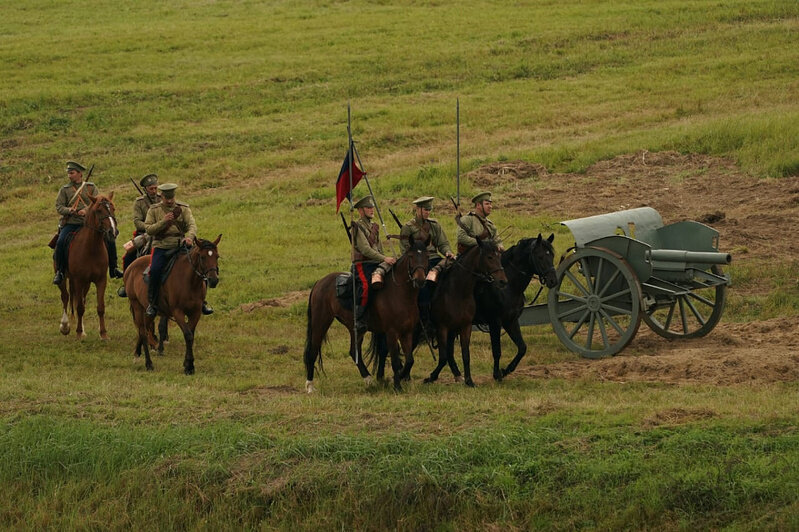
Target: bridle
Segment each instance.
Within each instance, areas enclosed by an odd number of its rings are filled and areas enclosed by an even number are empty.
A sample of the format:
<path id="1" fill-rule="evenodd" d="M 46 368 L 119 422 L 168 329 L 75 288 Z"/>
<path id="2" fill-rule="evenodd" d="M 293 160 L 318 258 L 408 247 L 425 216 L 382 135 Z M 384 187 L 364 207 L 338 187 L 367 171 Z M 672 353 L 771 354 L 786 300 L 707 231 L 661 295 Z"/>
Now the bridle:
<path id="1" fill-rule="evenodd" d="M 197 244 L 198 247 L 196 263 L 192 260 L 191 250 L 189 248 L 185 248 L 191 266 L 195 274 L 202 279 L 203 283 L 208 281 L 208 274 L 215 272 L 218 277 L 219 271 L 218 266 L 204 269 L 202 272 L 200 269 L 200 262 L 204 268 L 205 260 L 201 253 L 205 250 L 216 250 L 216 247 L 209 243 L 208 243 L 202 241 Z"/>
<path id="2" fill-rule="evenodd" d="M 97 232 L 101 233 L 106 240 L 113 240 L 116 236 L 117 231 L 116 229 L 117 225 L 115 216 L 112 213 L 113 204 L 107 199 L 103 199 L 97 201 L 92 207 L 91 212 L 97 220 L 97 225 L 96 227 L 89 224 L 89 217 L 87 213 L 85 226 Z M 103 227 L 103 223 L 106 219 L 110 219 L 111 221 L 110 227 L 107 228 Z M 99 207 L 104 207 L 108 214 L 103 214 L 99 212 Z"/>
<path id="3" fill-rule="evenodd" d="M 545 285 L 545 277 L 552 272 L 556 271 L 554 264 L 552 266 L 542 267 L 534 252 L 539 243 L 537 242 L 530 247 L 529 254 L 529 261 L 532 265 L 534 270 L 532 273 L 522 269 L 513 262 L 509 261 L 508 265 L 520 273 L 524 276 L 532 278 L 537 277 L 541 285 Z"/>
<path id="4" fill-rule="evenodd" d="M 485 282 L 492 283 L 494 282 L 494 275 L 498 272 L 505 271 L 500 262 L 500 266 L 497 268 L 488 272 L 479 272 L 474 269 L 469 269 L 463 265 L 459 255 L 454 264 L 461 268 L 470 274 Z M 482 257 L 486 254 L 482 244 L 478 244 L 480 256 Z M 464 258 L 467 254 L 463 254 Z"/>
<path id="5" fill-rule="evenodd" d="M 411 260 L 411 253 L 427 253 L 426 245 L 423 249 L 416 249 L 414 244 L 412 244 L 400 260 L 407 259 L 407 265 L 408 281 L 412 283 L 414 282 L 414 275 L 417 270 L 421 271 L 424 277 L 426 273 L 426 269 L 422 264 L 413 265 L 414 261 Z M 392 274 L 393 281 L 396 285 L 398 283 Z M 394 270 L 392 267 L 392 273 Z"/>

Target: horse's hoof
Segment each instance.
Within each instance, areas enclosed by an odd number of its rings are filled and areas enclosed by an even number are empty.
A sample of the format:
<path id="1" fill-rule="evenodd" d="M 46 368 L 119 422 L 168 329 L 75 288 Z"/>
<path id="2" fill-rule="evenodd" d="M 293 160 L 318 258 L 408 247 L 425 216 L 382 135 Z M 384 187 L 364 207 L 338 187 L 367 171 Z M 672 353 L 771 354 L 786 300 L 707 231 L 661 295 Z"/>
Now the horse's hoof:
<path id="1" fill-rule="evenodd" d="M 436 379 L 433 379 L 429 377 L 428 377 L 423 380 L 423 384 L 429 384 L 435 382 Z"/>
<path id="2" fill-rule="evenodd" d="M 69 327 L 67 326 L 68 327 L 61 326 L 59 329 L 60 333 L 63 335 L 69 335 L 70 331 Z"/>
<path id="3" fill-rule="evenodd" d="M 363 378 L 366 387 L 370 388 L 374 386 L 374 381 L 371 375 L 369 375 Z"/>
<path id="4" fill-rule="evenodd" d="M 457 383 L 459 383 L 463 381 L 463 379 L 461 375 L 458 375 L 454 376 L 454 381 Z"/>
<path id="5" fill-rule="evenodd" d="M 82 341 L 86 338 L 86 334 L 84 333 L 78 333 L 77 335 L 77 339 L 80 341 Z"/>
<path id="6" fill-rule="evenodd" d="M 195 369 L 192 367 L 190 368 L 188 368 L 184 369 L 184 374 L 187 375 L 192 375 L 195 373 Z"/>
<path id="7" fill-rule="evenodd" d="M 315 392 L 315 388 L 312 381 L 306 381 L 305 388 L 307 393 L 310 394 Z"/>
<path id="8" fill-rule="evenodd" d="M 504 376 L 504 373 L 500 372 L 497 372 L 493 374 L 494 381 L 501 382 Z"/>
<path id="9" fill-rule="evenodd" d="M 146 370 L 149 371 L 153 371 L 154 369 L 153 365 L 151 363 L 150 365 L 146 365 Z"/>
<path id="10" fill-rule="evenodd" d="M 101 342 L 102 341 L 109 341 L 110 339 L 111 338 L 107 335 L 100 335 Z"/>
<path id="11" fill-rule="evenodd" d="M 475 386 L 474 382 L 470 379 L 464 382 L 465 386 L 469 387 L 474 388 Z"/>

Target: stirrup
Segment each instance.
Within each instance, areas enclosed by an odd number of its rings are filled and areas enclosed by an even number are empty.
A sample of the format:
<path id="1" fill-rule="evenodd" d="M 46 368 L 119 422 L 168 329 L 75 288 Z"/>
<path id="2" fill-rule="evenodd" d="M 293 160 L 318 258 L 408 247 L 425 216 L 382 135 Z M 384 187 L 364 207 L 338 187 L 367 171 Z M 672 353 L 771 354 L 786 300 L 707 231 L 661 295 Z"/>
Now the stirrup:
<path id="1" fill-rule="evenodd" d="M 125 287 L 123 284 L 117 291 L 118 296 L 123 298 L 128 296 L 126 292 Z"/>
<path id="2" fill-rule="evenodd" d="M 371 280 L 371 284 L 375 289 L 379 289 L 383 287 L 383 278 L 382 273 L 381 273 L 377 271 L 373 273 Z"/>
<path id="3" fill-rule="evenodd" d="M 145 311 L 145 314 L 149 317 L 155 317 L 157 314 L 157 308 L 153 305 L 151 304 L 150 303 Z"/>
<path id="4" fill-rule="evenodd" d="M 214 309 L 208 305 L 206 301 L 203 301 L 202 307 L 201 311 L 203 315 L 210 315 L 214 313 Z"/>
<path id="5" fill-rule="evenodd" d="M 437 281 L 438 271 L 434 269 L 431 269 L 428 273 L 426 277 L 426 280 L 431 282 L 434 283 Z"/>

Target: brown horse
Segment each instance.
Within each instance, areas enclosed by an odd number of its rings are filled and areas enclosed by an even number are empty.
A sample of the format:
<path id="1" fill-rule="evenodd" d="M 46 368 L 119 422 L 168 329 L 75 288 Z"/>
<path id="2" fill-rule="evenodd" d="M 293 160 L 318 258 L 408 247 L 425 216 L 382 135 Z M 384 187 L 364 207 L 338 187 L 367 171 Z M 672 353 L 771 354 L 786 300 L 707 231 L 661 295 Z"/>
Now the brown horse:
<path id="1" fill-rule="evenodd" d="M 385 333 L 394 372 L 394 388 L 399 391 L 404 374 L 400 351 L 407 357 L 412 357 L 412 342 L 413 332 L 419 317 L 417 299 L 419 290 L 424 283 L 429 260 L 427 250 L 429 239 L 428 234 L 424 240 L 414 240 L 407 250 L 394 266 L 386 279 L 384 287 L 374 292 L 369 303 L 368 320 L 368 330 L 374 333 Z M 309 393 L 314 392 L 313 379 L 317 359 L 322 370 L 321 346 L 334 319 L 345 325 L 350 332 L 350 355 L 356 363 L 361 376 L 367 383 L 372 380 L 364 362 L 361 348 L 363 337 L 356 339 L 352 310 L 344 307 L 336 294 L 336 279 L 343 272 L 334 272 L 317 281 L 311 290 L 307 312 L 307 327 L 304 360 L 307 378 L 305 390 Z"/>
<path id="2" fill-rule="evenodd" d="M 433 295 L 431 305 L 431 316 L 436 326 L 438 343 L 440 354 L 437 366 L 424 383 L 434 382 L 445 364 L 449 364 L 457 379 L 460 375 L 454 362 L 454 340 L 459 334 L 464 370 L 464 381 L 467 386 L 474 386 L 470 370 L 470 340 L 473 319 L 476 312 L 474 293 L 475 286 L 478 280 L 487 281 L 501 290 L 508 282 L 502 266 L 500 251 L 494 241 L 477 239 L 477 245 L 460 255 L 451 268 L 443 273 Z"/>
<path id="3" fill-rule="evenodd" d="M 108 196 L 100 195 L 90 198 L 90 204 L 86 210 L 84 225 L 78 230 L 69 246 L 67 267 L 65 273 L 65 279 L 59 285 L 63 310 L 60 325 L 60 332 L 66 336 L 70 332 L 70 318 L 67 313 L 67 307 L 70 307 L 70 315 L 74 316 L 77 308 L 76 334 L 79 339 L 85 338 L 83 323 L 87 295 L 90 287 L 94 282 L 97 295 L 97 312 L 99 319 L 99 332 L 101 339 L 108 340 L 104 317 L 105 309 L 104 297 L 108 272 L 108 253 L 103 239 L 114 239 L 118 233 L 115 216 L 115 207 L 113 201 L 113 191 Z"/>
<path id="4" fill-rule="evenodd" d="M 160 288 L 157 304 L 158 314 L 164 317 L 173 319 L 182 330 L 186 346 L 184 362 L 184 373 L 189 376 L 195 372 L 193 348 L 195 330 L 201 316 L 202 303 L 205 299 L 206 283 L 213 289 L 219 283 L 218 254 L 217 246 L 221 238 L 221 233 L 214 242 L 195 238 L 194 246 L 190 248 L 180 248 L 172 270 Z M 163 354 L 163 335 L 157 344 L 154 335 L 154 319 L 146 316 L 145 311 L 148 304 L 147 293 L 147 285 L 144 281 L 143 274 L 149 263 L 149 257 L 139 257 L 125 270 L 124 281 L 134 322 L 138 332 L 136 350 L 138 354 L 143 346 L 145 357 L 145 366 L 147 370 L 154 370 L 149 349 L 157 345 L 159 354 Z"/>

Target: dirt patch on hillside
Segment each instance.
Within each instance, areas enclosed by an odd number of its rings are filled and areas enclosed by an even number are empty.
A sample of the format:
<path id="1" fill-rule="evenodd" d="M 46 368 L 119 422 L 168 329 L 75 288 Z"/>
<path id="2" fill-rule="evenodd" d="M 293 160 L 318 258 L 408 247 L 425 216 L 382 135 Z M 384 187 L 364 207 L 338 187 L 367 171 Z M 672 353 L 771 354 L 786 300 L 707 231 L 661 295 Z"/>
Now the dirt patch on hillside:
<path id="1" fill-rule="evenodd" d="M 701 221 L 720 231 L 720 250 L 732 252 L 735 263 L 757 260 L 778 260 L 792 270 L 791 290 L 799 285 L 799 178 L 759 179 L 745 174 L 729 159 L 672 152 L 652 153 L 644 151 L 597 163 L 581 174 L 560 174 L 537 170 L 533 172 L 501 171 L 497 165 L 488 165 L 473 172 L 473 179 L 482 186 L 501 185 L 495 197 L 495 207 L 526 213 L 546 213 L 563 220 L 650 205 L 661 214 L 665 224 L 687 219 Z M 739 324 L 727 323 L 723 320 L 706 338 L 669 341 L 653 333 L 643 324 L 628 348 L 615 357 L 601 360 L 579 360 L 561 363 L 519 367 L 517 375 L 535 378 L 595 379 L 614 381 L 644 381 L 674 383 L 753 384 L 799 380 L 799 319 L 779 319 Z M 748 288 L 749 295 L 770 290 L 768 278 Z"/>

